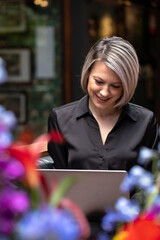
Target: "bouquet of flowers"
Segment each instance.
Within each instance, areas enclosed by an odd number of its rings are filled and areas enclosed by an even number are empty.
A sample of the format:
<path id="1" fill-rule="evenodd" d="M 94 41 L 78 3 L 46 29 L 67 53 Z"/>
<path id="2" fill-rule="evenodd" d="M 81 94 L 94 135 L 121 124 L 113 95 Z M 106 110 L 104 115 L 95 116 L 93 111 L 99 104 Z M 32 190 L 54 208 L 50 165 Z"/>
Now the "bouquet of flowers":
<path id="1" fill-rule="evenodd" d="M 157 151 L 144 147 L 140 149 L 140 153 L 137 161 L 138 165 L 133 167 L 129 172 L 127 177 L 123 181 L 121 185 L 121 189 L 124 193 L 129 191 L 134 193 L 131 199 L 121 198 L 116 202 L 114 209 L 107 210 L 106 214 L 102 220 L 102 227 L 104 231 L 99 234 L 99 240 L 143 240 L 141 239 L 150 240 L 160 240 L 160 176 L 159 172 L 160 154 L 160 143 Z M 145 166 L 149 164 L 150 162 L 152 166 L 152 171 L 145 170 Z"/>
<path id="2" fill-rule="evenodd" d="M 48 134 L 44 134 L 34 140 L 33 145 L 24 145 L 24 143 L 13 141 L 13 137 L 11 132 L 17 125 L 17 121 L 13 112 L 7 110 L 2 106 L 0 106 L 0 239 L 4 240 L 73 240 L 86 239 L 90 233 L 90 228 L 87 219 L 79 207 L 73 202 L 71 200 L 64 197 L 65 193 L 72 183 L 74 179 L 66 178 L 64 182 L 57 183 L 57 179 L 53 179 L 52 187 L 48 186 L 47 183 L 37 170 L 37 162 L 40 157 L 40 151 L 43 142 L 51 140 L 61 144 L 63 143 L 64 139 L 59 133 L 55 131 Z M 0 83 L 4 82 L 7 76 L 4 67 L 4 62 L 0 57 Z M 43 188 L 46 198 L 42 200 L 39 194 L 39 188 Z"/>
<path id="3" fill-rule="evenodd" d="M 13 113 L 0 106 L 0 180 L 1 178 L 0 187 L 0 239 L 10 239 L 27 240 L 31 239 L 36 240 L 52 239 L 57 240 L 74 240 L 86 238 L 89 235 L 90 231 L 88 223 L 81 209 L 74 203 L 70 200 L 63 197 L 66 191 L 72 182 L 73 178 L 68 178 L 64 181 L 58 184 L 57 183 L 56 179 L 53 179 L 53 188 L 49 190 L 49 187 L 45 181 L 36 169 L 37 167 L 37 161 L 40 156 L 40 151 L 41 145 L 44 140 L 52 140 L 61 144 L 63 139 L 58 132 L 53 132 L 49 134 L 45 134 L 41 136 L 34 141 L 36 144 L 34 148 L 28 145 L 23 145 L 19 142 L 13 142 L 13 138 L 10 131 L 12 128 L 16 126 L 16 119 Z M 39 187 L 43 188 L 46 198 L 43 202 L 39 195 Z"/>

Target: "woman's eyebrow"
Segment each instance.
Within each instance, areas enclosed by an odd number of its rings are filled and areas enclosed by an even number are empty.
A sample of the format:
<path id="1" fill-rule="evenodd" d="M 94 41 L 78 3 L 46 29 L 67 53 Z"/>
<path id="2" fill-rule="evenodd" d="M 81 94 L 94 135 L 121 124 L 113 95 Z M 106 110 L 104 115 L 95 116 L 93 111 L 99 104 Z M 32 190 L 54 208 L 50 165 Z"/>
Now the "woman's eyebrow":
<path id="1" fill-rule="evenodd" d="M 106 79 L 100 77 L 100 76 L 92 74 L 94 75 L 91 75 L 95 78 L 96 78 L 102 81 L 106 81 Z M 114 79 L 116 80 L 112 79 L 113 83 L 112 81 L 112 84 L 121 84 L 123 83 L 119 80 L 118 80 Z"/>

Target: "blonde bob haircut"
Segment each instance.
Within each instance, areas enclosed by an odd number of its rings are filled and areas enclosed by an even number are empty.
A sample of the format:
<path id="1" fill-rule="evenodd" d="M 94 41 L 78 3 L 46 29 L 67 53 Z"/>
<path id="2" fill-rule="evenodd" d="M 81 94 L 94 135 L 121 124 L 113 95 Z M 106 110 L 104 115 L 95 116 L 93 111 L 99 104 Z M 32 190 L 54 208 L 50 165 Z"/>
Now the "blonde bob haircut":
<path id="1" fill-rule="evenodd" d="M 120 108 L 129 102 L 133 96 L 137 85 L 139 72 L 139 63 L 137 55 L 135 50 L 133 46 L 127 41 L 119 37 L 113 36 L 115 37 L 101 39 L 95 43 L 88 53 L 85 60 L 82 70 L 81 79 L 81 86 L 84 92 L 88 94 L 88 79 L 92 68 L 94 63 L 98 61 L 102 61 L 107 66 L 115 72 L 121 80 L 123 88 L 123 93 L 121 97 L 117 102 L 116 107 Z"/>

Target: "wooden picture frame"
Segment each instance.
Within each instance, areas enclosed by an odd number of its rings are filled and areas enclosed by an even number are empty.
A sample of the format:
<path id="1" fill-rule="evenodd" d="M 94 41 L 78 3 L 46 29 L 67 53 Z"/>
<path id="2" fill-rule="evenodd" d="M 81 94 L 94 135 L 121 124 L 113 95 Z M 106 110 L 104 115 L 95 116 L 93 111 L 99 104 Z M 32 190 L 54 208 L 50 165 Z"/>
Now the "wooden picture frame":
<path id="1" fill-rule="evenodd" d="M 4 34 L 12 32 L 22 32 L 26 30 L 26 25 L 25 8 L 25 4 L 24 0 L 0 0 L 0 33 L 4 33 Z"/>
<path id="2" fill-rule="evenodd" d="M 2 92 L 1 90 L 0 97 L 0 105 L 2 105 L 7 110 L 11 110 L 15 115 L 19 124 L 24 124 L 27 120 L 27 97 L 25 92 L 12 92 L 10 91 L 6 92 Z"/>
<path id="3" fill-rule="evenodd" d="M 7 82 L 5 83 L 10 84 L 29 84 L 31 81 L 31 53 L 29 49 L 27 48 L 17 48 L 13 49 L 7 48 L 2 48 L 4 49 L 0 49 L 0 58 L 1 56 L 4 60 L 6 64 L 6 68 L 8 75 Z"/>

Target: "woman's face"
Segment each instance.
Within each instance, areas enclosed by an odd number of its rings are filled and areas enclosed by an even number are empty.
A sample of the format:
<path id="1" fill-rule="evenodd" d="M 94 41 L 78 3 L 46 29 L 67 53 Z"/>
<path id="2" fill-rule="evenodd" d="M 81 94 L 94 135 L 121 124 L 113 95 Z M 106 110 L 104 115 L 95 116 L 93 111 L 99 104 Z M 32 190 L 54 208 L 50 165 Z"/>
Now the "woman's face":
<path id="1" fill-rule="evenodd" d="M 90 97 L 91 104 L 98 110 L 112 110 L 117 102 L 118 99 L 122 96 L 123 90 L 122 84 L 120 79 L 114 71 L 113 71 L 102 62 L 98 61 L 94 63 L 94 64 L 89 75 L 88 84 L 88 93 Z"/>

